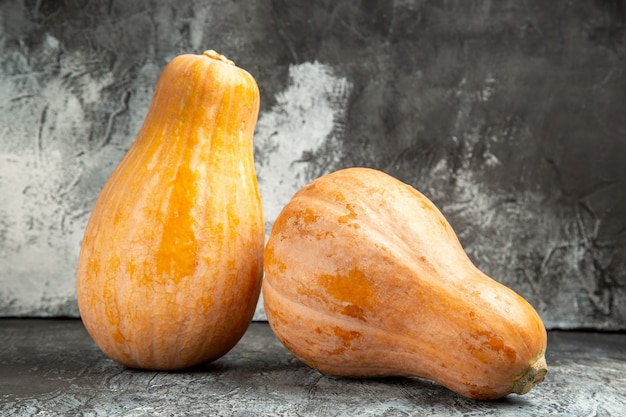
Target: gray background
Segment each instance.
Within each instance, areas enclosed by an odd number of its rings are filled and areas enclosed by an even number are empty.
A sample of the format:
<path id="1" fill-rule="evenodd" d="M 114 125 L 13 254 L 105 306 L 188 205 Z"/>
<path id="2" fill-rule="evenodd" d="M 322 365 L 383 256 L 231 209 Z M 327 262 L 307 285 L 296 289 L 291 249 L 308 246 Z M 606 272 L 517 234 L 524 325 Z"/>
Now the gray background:
<path id="1" fill-rule="evenodd" d="M 435 202 L 450 221 L 473 260 L 485 272 L 519 292 L 535 306 L 549 328 L 626 329 L 626 1 L 370 1 L 155 1 L 3 0 L 0 5 L 0 316 L 77 316 L 73 278 L 83 229 L 101 186 L 135 138 L 145 116 L 157 77 L 168 61 L 177 55 L 215 49 L 255 75 L 263 100 L 255 137 L 257 169 L 268 229 L 279 210 L 299 187 L 319 175 L 347 166 L 377 167 L 418 188 Z"/>

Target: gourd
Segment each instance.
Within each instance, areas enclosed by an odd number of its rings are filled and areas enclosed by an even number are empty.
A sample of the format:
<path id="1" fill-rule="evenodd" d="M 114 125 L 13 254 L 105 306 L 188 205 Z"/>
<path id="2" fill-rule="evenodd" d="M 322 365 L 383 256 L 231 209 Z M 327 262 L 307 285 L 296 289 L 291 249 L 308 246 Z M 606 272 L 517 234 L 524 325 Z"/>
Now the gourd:
<path id="1" fill-rule="evenodd" d="M 347 168 L 318 178 L 298 191 L 283 209 L 275 221 L 265 249 L 265 276 L 262 287 L 266 316 L 275 335 L 296 358 L 324 373 L 347 377 L 411 376 L 430 379 L 465 397 L 483 400 L 500 398 L 512 392 L 523 394 L 543 380 L 547 370 L 545 362 L 546 332 L 541 319 L 532 306 L 515 292 L 485 275 L 469 259 L 452 228 L 434 204 L 414 188 L 380 171 L 366 168 Z"/>
<path id="2" fill-rule="evenodd" d="M 181 369 L 220 358 L 237 343 L 249 325 L 259 297 L 263 270 L 264 222 L 254 165 L 252 140 L 259 109 L 259 91 L 254 77 L 217 52 L 207 51 L 200 55 L 188 54 L 177 56 L 165 67 L 158 80 L 150 107 L 136 139 L 99 194 L 85 230 L 79 257 L 76 286 L 80 315 L 89 334 L 105 354 L 128 367 L 161 370 Z"/>

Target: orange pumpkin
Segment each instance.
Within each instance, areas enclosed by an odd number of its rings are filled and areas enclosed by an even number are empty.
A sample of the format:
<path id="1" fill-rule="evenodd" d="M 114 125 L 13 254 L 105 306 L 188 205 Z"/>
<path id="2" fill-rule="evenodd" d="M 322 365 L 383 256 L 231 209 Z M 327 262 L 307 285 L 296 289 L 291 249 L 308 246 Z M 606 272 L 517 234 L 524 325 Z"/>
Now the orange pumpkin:
<path id="1" fill-rule="evenodd" d="M 319 178 L 297 192 L 275 220 L 265 251 L 265 277 L 263 283 L 265 310 L 272 330 L 292 354 L 307 364 L 325 373 L 350 377 L 414 376 L 431 379 L 466 397 L 485 400 L 498 398 L 513 392 L 523 395 L 543 379 L 547 371 L 545 363 L 546 333 L 542 320 L 530 304 L 512 290 L 488 277 L 474 266 L 463 249 L 450 225 L 433 203 L 415 189 L 380 171 L 363 168 L 348 168 Z"/>
<path id="2" fill-rule="evenodd" d="M 201 55 L 186 54 L 176 57 L 165 67 L 158 81 L 149 111 L 135 141 L 100 193 L 86 228 L 80 253 L 77 276 L 77 296 L 82 321 L 95 342 L 108 356 L 129 367 L 163 370 L 181 369 L 221 357 L 237 343 L 249 325 L 259 296 L 262 276 L 264 227 L 261 204 L 254 167 L 252 139 L 259 111 L 259 90 L 253 77 L 213 50 Z"/>

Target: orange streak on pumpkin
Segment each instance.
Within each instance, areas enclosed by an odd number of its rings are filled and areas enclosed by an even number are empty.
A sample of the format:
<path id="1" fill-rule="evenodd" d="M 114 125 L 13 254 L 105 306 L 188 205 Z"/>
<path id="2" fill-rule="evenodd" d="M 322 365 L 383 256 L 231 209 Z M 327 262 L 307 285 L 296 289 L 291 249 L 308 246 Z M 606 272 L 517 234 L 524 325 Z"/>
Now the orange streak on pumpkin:
<path id="1" fill-rule="evenodd" d="M 195 219 L 189 201 L 194 201 L 196 197 L 196 186 L 194 173 L 188 167 L 183 165 L 178 170 L 170 197 L 161 237 L 155 255 L 156 274 L 160 276 L 167 276 L 176 283 L 193 274 L 196 267 L 196 260 L 198 244 L 194 230 Z"/>
<path id="2" fill-rule="evenodd" d="M 352 268 L 345 276 L 340 273 L 334 274 L 322 274 L 317 277 L 317 281 L 321 288 L 325 288 L 327 294 L 342 303 L 346 303 L 350 306 L 358 306 L 365 309 L 370 309 L 375 302 L 374 287 L 364 272 L 356 268 Z"/>

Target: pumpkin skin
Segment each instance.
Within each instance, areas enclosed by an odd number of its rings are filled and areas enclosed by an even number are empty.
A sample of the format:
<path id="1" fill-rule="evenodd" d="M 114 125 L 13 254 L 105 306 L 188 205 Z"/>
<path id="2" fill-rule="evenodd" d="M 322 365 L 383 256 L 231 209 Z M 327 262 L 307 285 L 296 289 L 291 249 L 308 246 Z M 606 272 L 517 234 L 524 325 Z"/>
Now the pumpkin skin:
<path id="1" fill-rule="evenodd" d="M 296 358 L 324 373 L 348 377 L 412 376 L 430 379 L 466 397 L 483 400 L 497 399 L 513 392 L 524 394 L 544 379 L 547 368 L 545 364 L 546 331 L 540 317 L 530 304 L 515 292 L 485 275 L 468 258 L 452 228 L 434 204 L 415 189 L 380 171 L 364 168 L 347 168 L 319 178 L 297 192 L 276 219 L 265 249 L 265 276 L 262 287 L 266 316 L 275 335 Z"/>
<path id="2" fill-rule="evenodd" d="M 79 257 L 77 276 L 77 296 L 80 313 L 87 331 L 105 354 L 128 367 L 158 370 L 176 370 L 217 359 L 229 351 L 239 340 L 249 326 L 259 297 L 263 270 L 264 223 L 253 158 L 253 134 L 259 112 L 259 91 L 254 77 L 214 51 L 207 51 L 202 55 L 187 54 L 173 58 L 160 75 L 148 113 L 136 139 L 101 191 L 86 227 Z"/>

